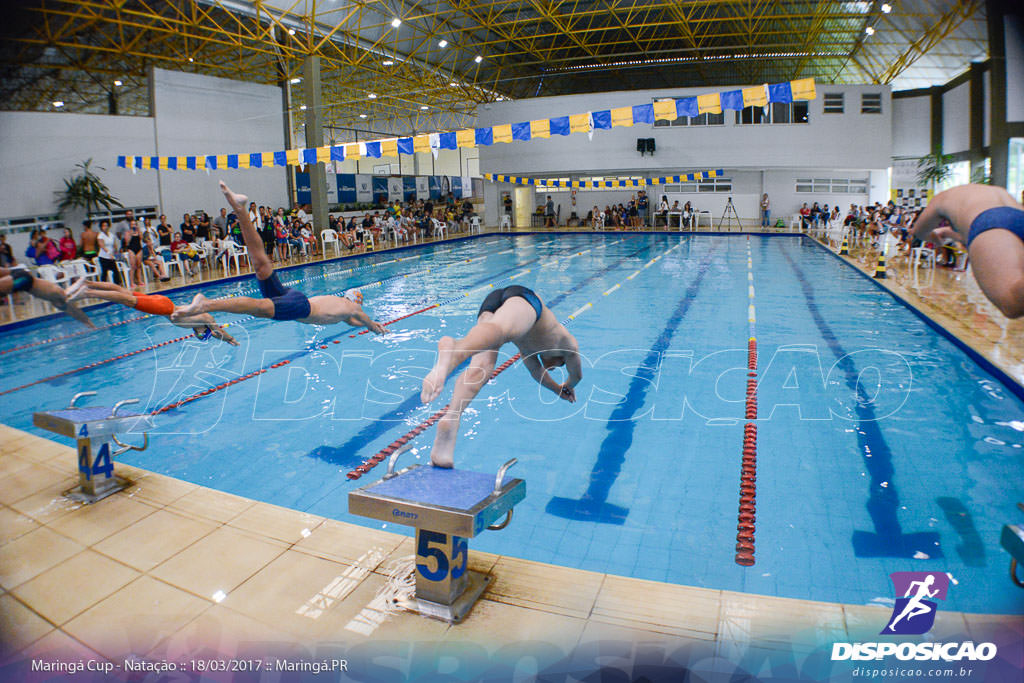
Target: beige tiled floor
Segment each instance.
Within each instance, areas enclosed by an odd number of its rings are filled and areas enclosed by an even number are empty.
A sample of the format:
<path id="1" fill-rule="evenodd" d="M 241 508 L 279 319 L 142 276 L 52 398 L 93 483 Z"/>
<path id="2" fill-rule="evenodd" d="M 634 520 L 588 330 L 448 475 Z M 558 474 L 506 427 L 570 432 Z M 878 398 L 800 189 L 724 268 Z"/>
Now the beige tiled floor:
<path id="1" fill-rule="evenodd" d="M 246 654 L 308 654 L 318 644 L 470 642 L 492 648 L 511 642 L 540 642 L 566 653 L 582 643 L 615 640 L 668 649 L 692 643 L 734 660 L 742 653 L 806 652 L 836 640 L 876 637 L 885 608 L 790 600 L 646 581 L 558 567 L 479 552 L 471 552 L 471 568 L 491 574 L 492 583 L 464 622 L 455 627 L 403 611 L 388 613 L 377 598 L 391 561 L 413 554 L 410 538 L 279 508 L 125 466 L 118 469 L 137 484 L 94 505 L 55 504 L 72 477 L 74 450 L 0 425 L 0 466 L 12 462 L 24 487 L 8 489 L 0 511 L 0 657 L 19 661 L 42 655 L 119 660 L 130 654 L 159 659 L 197 654 L 224 657 Z M 942 612 L 933 634 L 947 636 L 1021 629 L 1021 617 Z M 34 449 L 46 445 L 50 454 L 40 462 Z"/>

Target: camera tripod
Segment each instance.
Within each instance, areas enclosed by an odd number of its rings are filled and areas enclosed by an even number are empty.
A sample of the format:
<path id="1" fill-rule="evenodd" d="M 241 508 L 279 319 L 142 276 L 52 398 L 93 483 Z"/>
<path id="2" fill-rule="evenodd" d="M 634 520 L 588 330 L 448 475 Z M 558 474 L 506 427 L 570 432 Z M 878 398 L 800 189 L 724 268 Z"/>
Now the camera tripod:
<path id="1" fill-rule="evenodd" d="M 731 232 L 733 219 L 735 220 L 738 229 L 742 229 L 742 226 L 731 197 L 729 196 L 721 218 L 718 225 L 718 229 L 720 232 L 724 221 L 727 226 L 727 230 Z"/>

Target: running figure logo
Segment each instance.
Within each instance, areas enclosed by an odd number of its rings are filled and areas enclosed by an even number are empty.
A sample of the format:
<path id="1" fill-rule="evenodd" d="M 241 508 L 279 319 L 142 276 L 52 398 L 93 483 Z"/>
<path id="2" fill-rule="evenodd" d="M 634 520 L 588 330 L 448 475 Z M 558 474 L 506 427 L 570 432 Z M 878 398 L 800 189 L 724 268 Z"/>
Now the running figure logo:
<path id="1" fill-rule="evenodd" d="M 881 633 L 883 635 L 915 635 L 924 634 L 932 628 L 937 611 L 937 605 L 932 599 L 945 600 L 949 584 L 948 574 L 937 572 L 895 572 L 890 575 L 897 596 L 891 618 Z"/>

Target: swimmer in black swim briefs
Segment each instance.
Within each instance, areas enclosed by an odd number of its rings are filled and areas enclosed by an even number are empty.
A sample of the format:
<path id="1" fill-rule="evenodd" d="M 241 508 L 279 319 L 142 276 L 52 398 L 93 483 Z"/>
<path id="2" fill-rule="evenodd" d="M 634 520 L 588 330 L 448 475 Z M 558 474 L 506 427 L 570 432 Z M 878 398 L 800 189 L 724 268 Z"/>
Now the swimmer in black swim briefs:
<path id="1" fill-rule="evenodd" d="M 379 334 L 385 333 L 385 327 L 370 318 L 362 308 L 362 293 L 352 289 L 343 296 L 327 295 L 308 297 L 298 290 L 284 286 L 279 280 L 267 255 L 260 236 L 249 218 L 247 206 L 248 198 L 233 192 L 221 181 L 220 188 L 238 218 L 242 233 L 263 298 L 240 297 L 212 300 L 198 293 L 189 305 L 178 308 L 171 316 L 172 321 L 183 316 L 192 316 L 198 313 L 220 311 L 250 315 L 282 321 L 294 320 L 301 323 L 327 325 L 343 322 L 355 327 L 365 327 Z"/>
<path id="2" fill-rule="evenodd" d="M 55 283 L 37 278 L 28 270 L 23 268 L 0 268 L 0 295 L 11 295 L 15 292 L 26 292 L 30 295 L 49 303 L 59 310 L 66 312 L 70 316 L 91 328 L 96 327 L 82 310 L 76 305 L 69 302 L 63 289 Z"/>
<path id="3" fill-rule="evenodd" d="M 445 414 L 437 425 L 437 433 L 431 453 L 431 461 L 435 466 L 452 467 L 454 446 L 461 414 L 491 376 L 501 347 L 506 343 L 513 343 L 522 355 L 523 363 L 537 382 L 568 402 L 575 402 L 574 387 L 579 383 L 582 373 L 577 341 L 543 304 L 534 292 L 522 286 L 511 286 L 490 293 L 479 308 L 477 324 L 461 340 L 446 336 L 439 341 L 436 363 L 423 382 L 421 400 L 426 403 L 436 398 L 440 394 L 448 375 L 465 360 L 472 357 L 469 366 L 456 381 L 453 397 Z M 555 380 L 550 371 L 559 366 L 566 366 L 567 375 L 563 383 Z"/>
<path id="4" fill-rule="evenodd" d="M 931 241 L 940 247 L 945 239 L 954 239 L 967 245 L 971 266 L 978 284 L 986 296 L 1007 316 L 1013 318 L 1024 316 L 1024 206 L 1015 201 L 1005 189 L 987 185 L 964 185 L 947 190 L 933 197 L 926 208 L 911 227 L 911 232 L 923 241 Z M 943 222 L 948 223 L 950 227 L 939 227 Z"/>

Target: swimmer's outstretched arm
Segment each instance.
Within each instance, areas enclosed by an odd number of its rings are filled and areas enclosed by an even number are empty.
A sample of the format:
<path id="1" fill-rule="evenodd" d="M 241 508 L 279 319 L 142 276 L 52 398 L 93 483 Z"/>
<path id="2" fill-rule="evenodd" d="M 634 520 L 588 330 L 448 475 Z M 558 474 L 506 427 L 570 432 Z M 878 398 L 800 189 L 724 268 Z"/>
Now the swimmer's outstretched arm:
<path id="1" fill-rule="evenodd" d="M 382 324 L 373 320 L 366 314 L 364 310 L 359 309 L 349 317 L 348 322 L 352 327 L 365 327 L 377 334 L 386 334 L 387 330 Z"/>
<path id="2" fill-rule="evenodd" d="M 69 302 L 63 289 L 54 283 L 39 278 L 35 278 L 30 294 L 50 303 L 59 310 L 64 312 L 77 321 L 82 323 L 91 328 L 95 328 L 95 325 L 79 307 L 73 303 Z"/>

